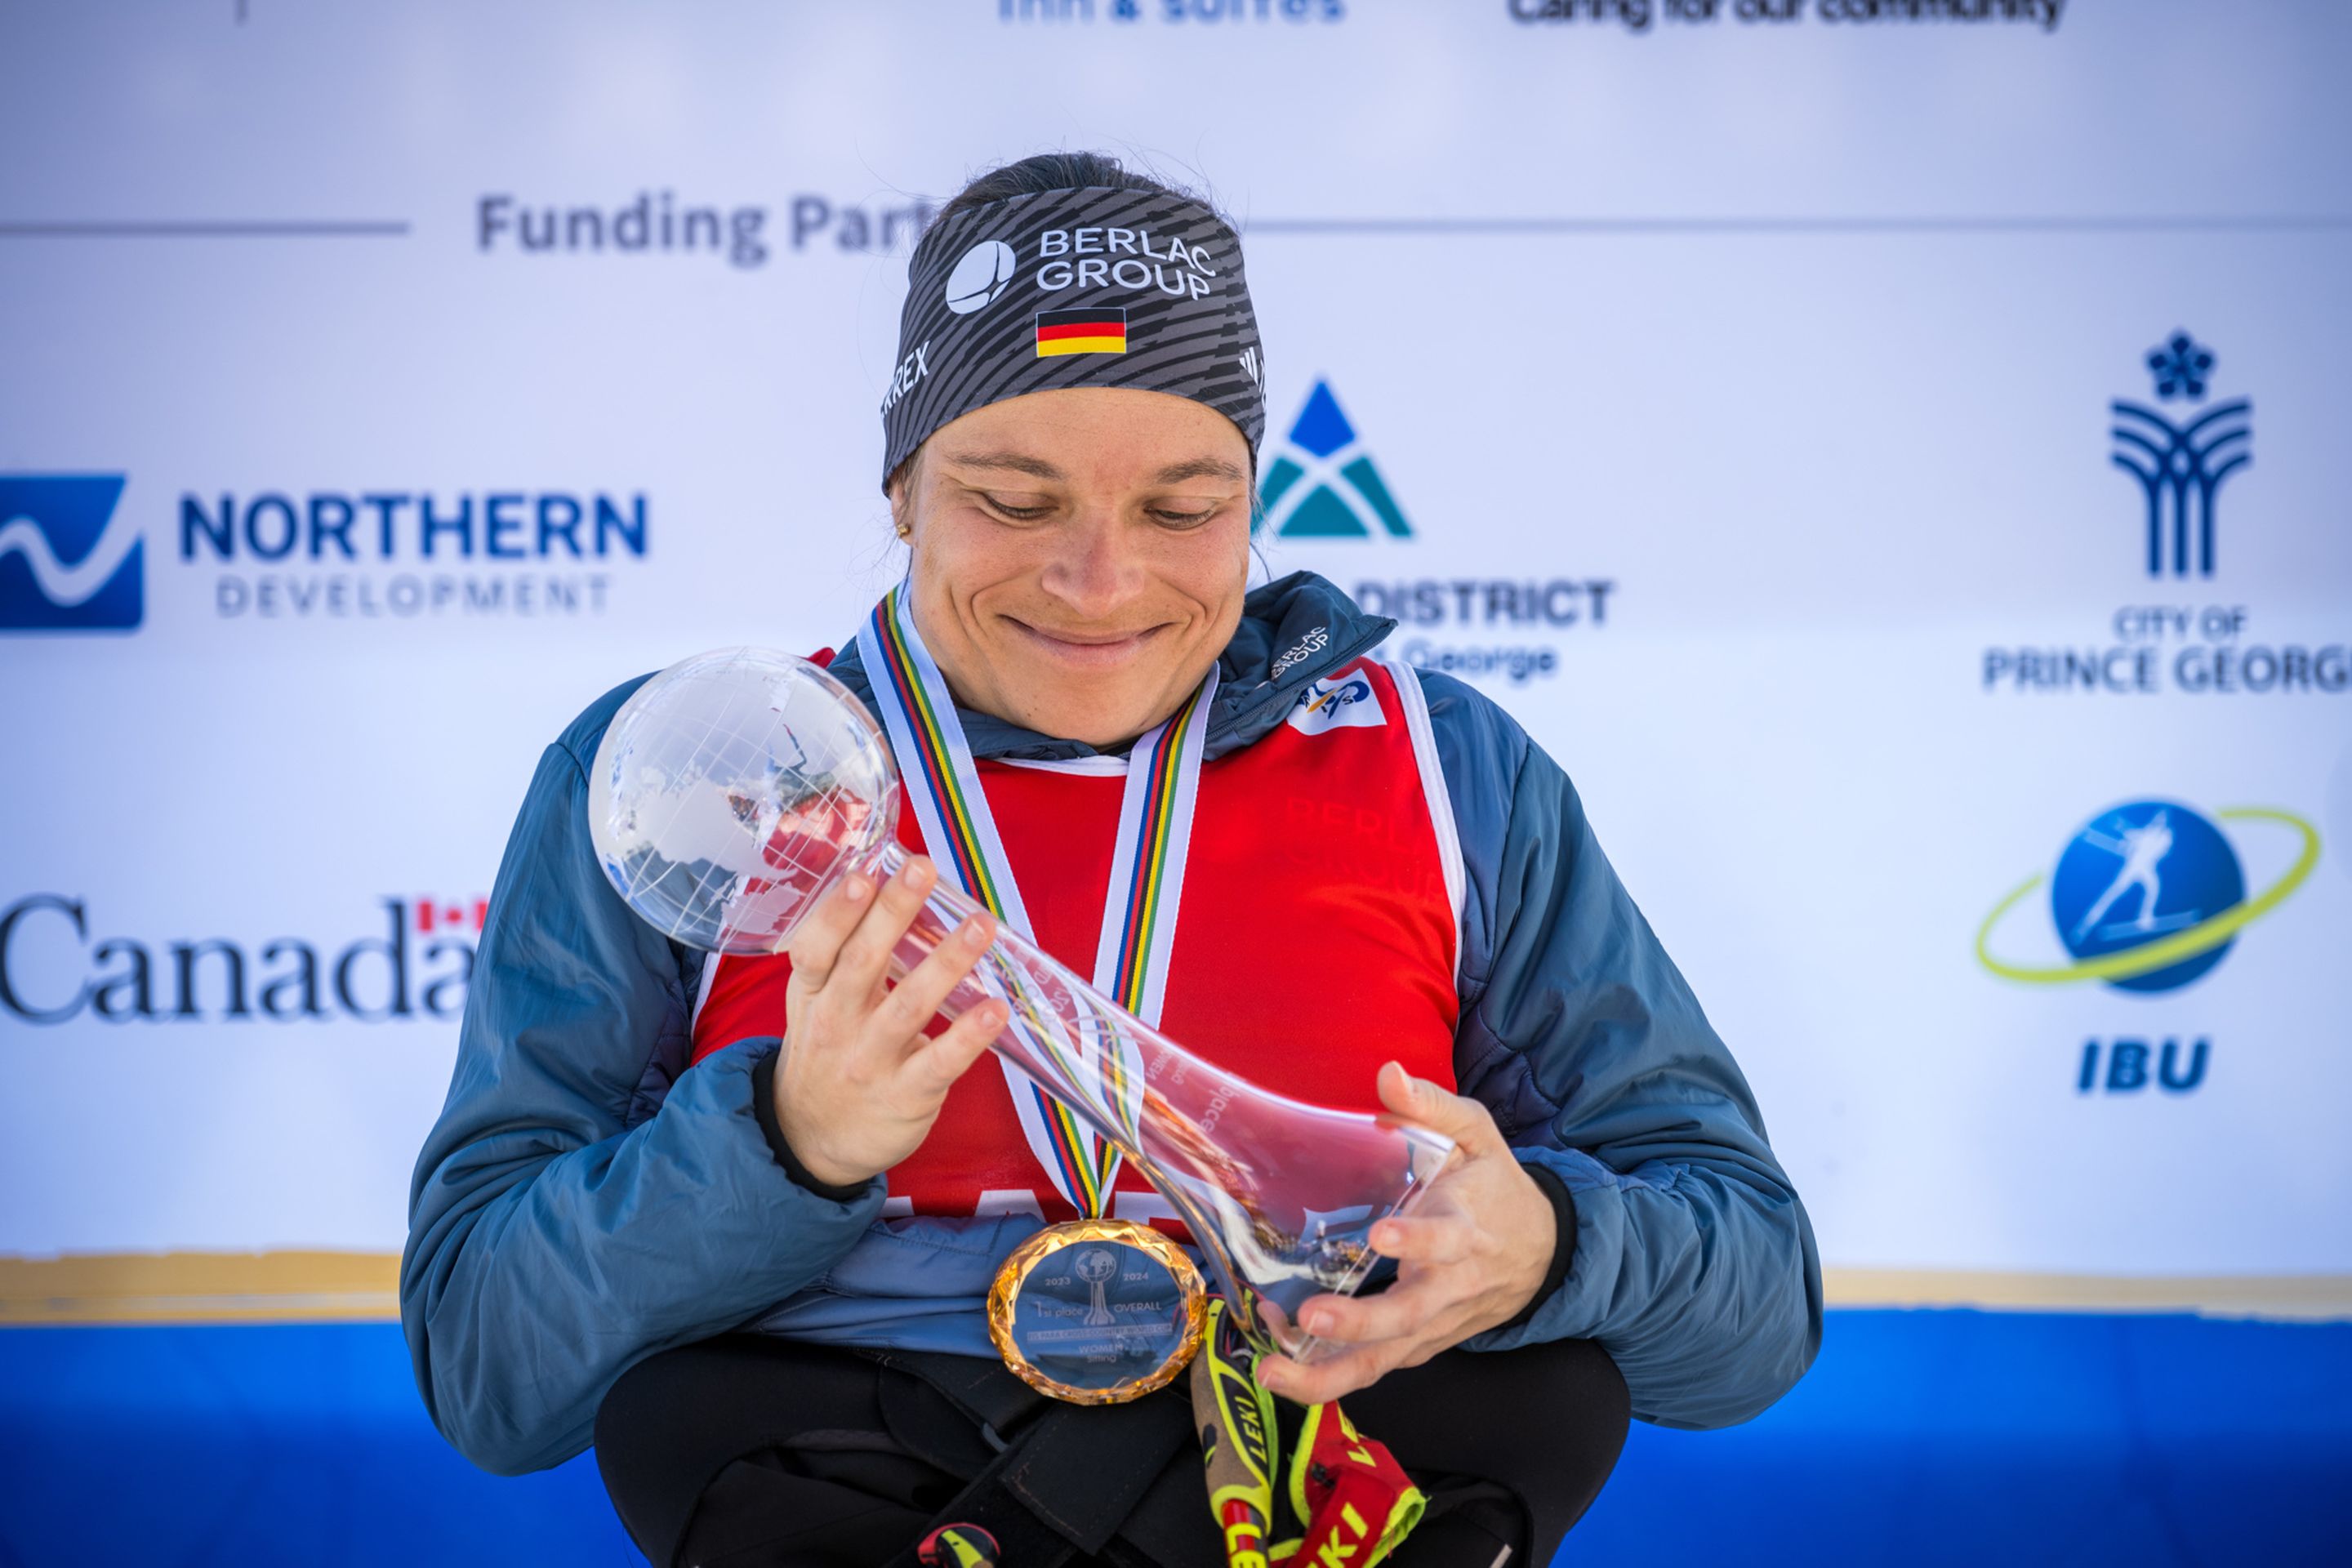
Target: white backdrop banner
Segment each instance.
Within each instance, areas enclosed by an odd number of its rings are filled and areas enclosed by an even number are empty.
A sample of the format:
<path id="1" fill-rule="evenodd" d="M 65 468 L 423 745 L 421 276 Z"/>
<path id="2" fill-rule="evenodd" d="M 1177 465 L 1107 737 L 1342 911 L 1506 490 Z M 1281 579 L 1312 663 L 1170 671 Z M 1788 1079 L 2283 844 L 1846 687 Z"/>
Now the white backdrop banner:
<path id="1" fill-rule="evenodd" d="M 2350 11 L 2314 0 L 910 0 L 872 5 L 26 4 L 1 12 L 0 674 L 8 742 L 0 834 L 0 1254 L 398 1249 L 411 1162 L 444 1094 L 484 897 L 538 748 L 613 683 L 715 644 L 837 645 L 898 568 L 877 482 L 908 249 L 940 203 L 981 168 L 1043 149 L 1102 148 L 1204 189 L 1241 224 L 1266 344 L 1265 566 L 1320 570 L 1398 622 L 1402 654 L 1491 692 L 1568 767 L 1615 863 L 1750 1074 L 1832 1265 L 1856 1270 L 2291 1280 L 2351 1277 L 2352 548 L 2341 452 L 2352 413 Z"/>

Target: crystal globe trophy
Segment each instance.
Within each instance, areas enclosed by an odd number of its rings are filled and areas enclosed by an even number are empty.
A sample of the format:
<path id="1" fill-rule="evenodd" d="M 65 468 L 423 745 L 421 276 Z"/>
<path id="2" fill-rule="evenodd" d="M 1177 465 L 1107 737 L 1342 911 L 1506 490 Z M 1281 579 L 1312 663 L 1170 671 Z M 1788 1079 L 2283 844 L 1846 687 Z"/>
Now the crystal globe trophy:
<path id="1" fill-rule="evenodd" d="M 1367 1237 L 1374 1222 L 1410 1208 L 1451 1156 L 1450 1140 L 1394 1120 L 1293 1102 L 1188 1051 L 1102 994 L 1006 923 L 992 946 L 940 1009 L 950 1019 L 990 998 L 1006 1003 L 1010 1018 L 990 1046 L 1125 1154 L 1181 1216 L 1253 1343 L 1312 1362 L 1323 1347 L 1292 1325 L 1308 1297 L 1358 1290 L 1379 1263 Z M 908 858 L 895 836 L 898 776 L 887 744 L 858 698 L 819 667 L 784 653 L 735 647 L 690 657 L 653 677 L 622 706 L 607 728 L 589 774 L 589 827 L 601 867 L 629 907 L 674 941 L 718 954 L 778 953 L 823 892 L 854 868 L 882 881 Z M 1097 1257 L 1087 1227 L 1127 1223 L 1085 1219 L 1030 1245 L 1068 1254 L 1033 1303 L 1077 1337 L 1127 1332 L 1092 1321 L 1117 1310 L 1164 1318 L 1169 1334 L 1199 1336 L 1200 1283 L 1185 1253 L 1139 1226 L 1167 1279 Z M 889 962 L 893 980 L 903 977 L 981 907 L 942 876 Z M 1108 1354 L 1076 1355 L 1037 1384 L 1066 1399 L 1132 1398 L 1135 1380 L 1081 1371 L 1089 1359 L 1117 1363 L 1130 1347 L 1118 1340 Z"/>

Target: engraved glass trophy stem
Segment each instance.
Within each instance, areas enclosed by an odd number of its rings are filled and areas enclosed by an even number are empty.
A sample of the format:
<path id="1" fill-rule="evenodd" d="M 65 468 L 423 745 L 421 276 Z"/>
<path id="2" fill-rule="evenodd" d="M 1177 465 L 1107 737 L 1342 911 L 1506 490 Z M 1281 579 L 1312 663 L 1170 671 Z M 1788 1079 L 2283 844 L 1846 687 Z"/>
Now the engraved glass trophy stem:
<path id="1" fill-rule="evenodd" d="M 939 1010 L 951 1019 L 989 998 L 1007 1003 L 1011 1017 L 990 1046 L 1122 1152 L 1183 1220 L 1203 1253 L 1220 1292 L 1239 1305 L 1252 1293 L 1278 1309 L 1260 1325 L 1246 1311 L 1234 1313 L 1264 1349 L 1268 1340 L 1296 1357 L 1313 1359 L 1316 1342 L 1289 1327 L 1300 1305 L 1315 1294 L 1354 1291 L 1378 1262 L 1366 1237 L 1374 1221 L 1409 1207 L 1444 1165 L 1452 1145 L 1433 1133 L 1288 1100 L 1198 1058 L 1118 1006 L 1009 925 L 1000 921 L 995 942 Z M 982 907 L 941 876 L 890 957 L 890 976 L 900 980 Z M 887 840 L 862 862 L 879 885 L 907 863 L 907 852 Z"/>

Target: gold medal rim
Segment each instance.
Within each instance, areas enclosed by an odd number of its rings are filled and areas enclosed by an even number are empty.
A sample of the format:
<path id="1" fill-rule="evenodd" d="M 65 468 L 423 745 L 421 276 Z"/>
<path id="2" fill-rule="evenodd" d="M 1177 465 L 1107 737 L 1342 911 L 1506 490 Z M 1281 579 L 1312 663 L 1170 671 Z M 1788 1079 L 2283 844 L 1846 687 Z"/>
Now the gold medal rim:
<path id="1" fill-rule="evenodd" d="M 1103 1405 L 1129 1402 L 1167 1385 L 1187 1367 L 1202 1344 L 1206 1317 L 1206 1290 L 1197 1265 L 1173 1241 L 1150 1226 L 1126 1219 L 1090 1218 L 1048 1226 L 1025 1240 L 1004 1259 L 992 1283 L 986 1306 L 990 1338 L 1008 1368 L 1029 1385 L 1057 1400 L 1076 1405 Z M 1041 1261 L 1064 1248 L 1090 1242 L 1123 1244 L 1142 1251 L 1168 1268 L 1184 1302 L 1186 1321 L 1175 1352 L 1151 1372 L 1105 1389 L 1083 1388 L 1059 1382 L 1035 1365 L 1012 1339 L 1013 1302 L 1023 1283 Z"/>

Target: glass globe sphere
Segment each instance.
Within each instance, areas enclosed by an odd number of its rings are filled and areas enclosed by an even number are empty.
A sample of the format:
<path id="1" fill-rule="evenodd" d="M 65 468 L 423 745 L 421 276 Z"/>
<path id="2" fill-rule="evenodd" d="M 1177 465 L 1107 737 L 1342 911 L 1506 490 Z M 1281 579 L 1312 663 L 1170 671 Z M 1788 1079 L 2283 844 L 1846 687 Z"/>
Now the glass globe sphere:
<path id="1" fill-rule="evenodd" d="M 605 875 L 634 912 L 678 942 L 712 952 L 751 955 L 778 952 L 826 886 L 891 843 L 897 805 L 896 768 L 872 719 L 853 693 L 816 665 L 781 652 L 740 647 L 697 655 L 659 672 L 630 697 L 608 724 L 590 771 L 588 814 L 592 843 Z"/>

